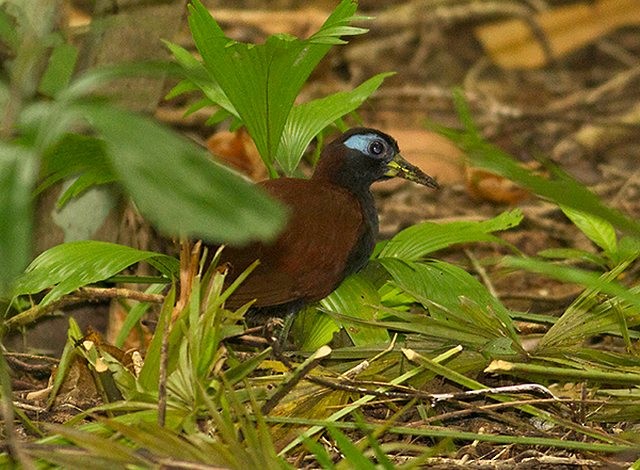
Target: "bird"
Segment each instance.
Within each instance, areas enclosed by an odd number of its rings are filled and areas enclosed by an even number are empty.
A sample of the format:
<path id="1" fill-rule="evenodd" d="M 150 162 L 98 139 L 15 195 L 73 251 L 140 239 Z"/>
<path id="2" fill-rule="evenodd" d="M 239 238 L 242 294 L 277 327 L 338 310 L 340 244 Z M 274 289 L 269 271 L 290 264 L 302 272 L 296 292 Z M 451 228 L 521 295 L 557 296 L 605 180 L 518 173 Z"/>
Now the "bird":
<path id="1" fill-rule="evenodd" d="M 288 219 L 282 232 L 271 242 L 254 242 L 240 247 L 228 246 L 223 249 L 220 260 L 227 269 L 226 284 L 230 284 L 257 259 L 259 264 L 225 301 L 227 309 L 236 309 L 250 302 L 252 314 L 285 317 L 298 311 L 306 305 L 322 299 L 335 290 L 346 277 L 362 269 L 372 255 L 378 234 L 378 215 L 370 186 L 375 182 L 398 177 L 432 188 L 439 188 L 436 180 L 405 160 L 401 154 L 396 140 L 384 132 L 372 128 L 358 127 L 346 131 L 323 148 L 317 165 L 310 179 L 285 177 L 263 181 L 256 184 L 269 195 L 282 203 L 288 211 Z"/>

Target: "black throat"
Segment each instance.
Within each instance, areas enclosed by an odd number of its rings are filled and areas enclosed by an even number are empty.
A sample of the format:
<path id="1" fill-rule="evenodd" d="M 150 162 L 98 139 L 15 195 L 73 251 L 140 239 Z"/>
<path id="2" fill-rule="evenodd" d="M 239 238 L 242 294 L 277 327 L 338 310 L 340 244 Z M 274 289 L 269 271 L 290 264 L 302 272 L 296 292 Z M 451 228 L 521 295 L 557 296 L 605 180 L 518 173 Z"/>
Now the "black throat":
<path id="1" fill-rule="evenodd" d="M 367 263 L 374 249 L 379 229 L 379 223 L 374 198 L 368 187 L 365 191 L 361 191 L 355 194 L 359 201 L 362 209 L 365 227 L 363 232 L 355 246 L 349 254 L 345 271 L 345 276 L 355 273 L 364 267 Z"/>

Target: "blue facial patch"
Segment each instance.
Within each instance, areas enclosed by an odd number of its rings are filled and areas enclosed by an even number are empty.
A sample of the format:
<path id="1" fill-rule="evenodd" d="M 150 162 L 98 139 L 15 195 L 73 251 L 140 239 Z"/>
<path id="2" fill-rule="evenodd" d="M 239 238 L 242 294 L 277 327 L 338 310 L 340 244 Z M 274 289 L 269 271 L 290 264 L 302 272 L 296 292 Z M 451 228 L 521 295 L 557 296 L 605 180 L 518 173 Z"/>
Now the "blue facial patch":
<path id="1" fill-rule="evenodd" d="M 370 144 L 374 141 L 381 138 L 375 134 L 370 133 L 368 134 L 357 134 L 353 135 L 343 142 L 345 146 L 352 149 L 357 150 L 364 154 L 368 154 L 369 153 L 368 149 Z"/>

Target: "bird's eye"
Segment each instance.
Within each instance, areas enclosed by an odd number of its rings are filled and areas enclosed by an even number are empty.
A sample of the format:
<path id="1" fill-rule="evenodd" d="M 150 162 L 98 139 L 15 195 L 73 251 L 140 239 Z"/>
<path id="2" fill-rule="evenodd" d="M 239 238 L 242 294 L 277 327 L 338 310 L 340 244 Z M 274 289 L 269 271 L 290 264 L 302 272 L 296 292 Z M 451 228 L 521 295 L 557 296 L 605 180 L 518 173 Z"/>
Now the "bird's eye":
<path id="1" fill-rule="evenodd" d="M 384 149 L 384 144 L 383 142 L 379 140 L 374 140 L 369 146 L 369 152 L 373 155 L 379 155 L 383 153 Z"/>

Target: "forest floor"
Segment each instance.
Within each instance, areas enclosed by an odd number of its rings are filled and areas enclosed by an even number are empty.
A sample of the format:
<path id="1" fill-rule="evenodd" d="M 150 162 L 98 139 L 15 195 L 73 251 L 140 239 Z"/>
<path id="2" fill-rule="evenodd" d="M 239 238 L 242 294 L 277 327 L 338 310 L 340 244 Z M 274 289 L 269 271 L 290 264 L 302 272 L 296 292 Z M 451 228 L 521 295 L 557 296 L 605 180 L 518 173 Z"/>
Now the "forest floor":
<path id="1" fill-rule="evenodd" d="M 402 181 L 388 181 L 374 186 L 380 217 L 380 237 L 385 240 L 408 226 L 424 221 L 484 220 L 516 207 L 524 212 L 524 222 L 499 236 L 521 252 L 532 256 L 548 248 L 596 249 L 589 240 L 566 218 L 556 205 L 546 202 L 509 181 L 476 168 L 456 146 L 428 128 L 433 124 L 457 128 L 461 125 L 454 106 L 453 89 L 462 88 L 480 133 L 489 141 L 515 157 L 523 166 L 544 173 L 552 163 L 591 189 L 603 202 L 635 219 L 640 219 L 640 129 L 640 24 L 638 2 L 617 2 L 613 0 L 597 2 L 611 21 L 598 21 L 598 14 L 583 14 L 583 3 L 553 2 L 545 13 L 535 13 L 523 2 L 472 2 L 442 3 L 426 12 L 421 2 L 406 2 L 382 8 L 385 2 L 361 2 L 364 13 L 378 17 L 367 25 L 371 33 L 352 39 L 348 45 L 333 49 L 303 91 L 303 100 L 354 87 L 374 74 L 387 71 L 396 72 L 357 113 L 363 124 L 383 130 L 397 139 L 404 157 L 437 179 L 442 188 L 436 192 Z M 506 246 L 474 244 L 468 247 L 439 251 L 437 257 L 453 262 L 475 275 L 511 310 L 559 316 L 584 288 L 580 286 L 557 281 L 525 271 L 505 269 L 496 261 L 513 250 Z M 430 468 L 622 468 L 638 455 L 609 457 L 605 455 L 565 451 L 549 452 L 521 446 L 475 443 L 458 449 L 454 457 L 430 460 Z M 319 2 L 320 8 L 297 9 L 284 16 L 281 12 L 219 5 L 218 20 L 230 36 L 258 42 L 267 34 L 284 31 L 301 36 L 318 27 L 329 11 Z M 202 113 L 182 118 L 187 103 L 177 100 L 161 103 L 155 116 L 203 143 L 210 135 Z M 455 423 L 466 430 L 501 433 L 509 424 L 472 419 Z M 594 346 L 606 351 L 624 350 L 624 344 L 609 337 L 594 337 Z M 629 279 L 638 279 L 638 262 L 625 272 Z M 521 49 L 509 44 L 509 38 L 525 37 Z M 530 29 L 532 24 L 541 25 L 543 35 L 537 37 Z M 187 25 L 178 43 L 189 46 Z M 530 325 L 533 334 L 541 327 L 520 322 L 522 332 Z M 544 49 L 561 52 L 545 57 Z M 58 415 L 51 420 L 62 422 L 66 417 Z M 620 11 L 610 6 L 617 3 Z"/>

